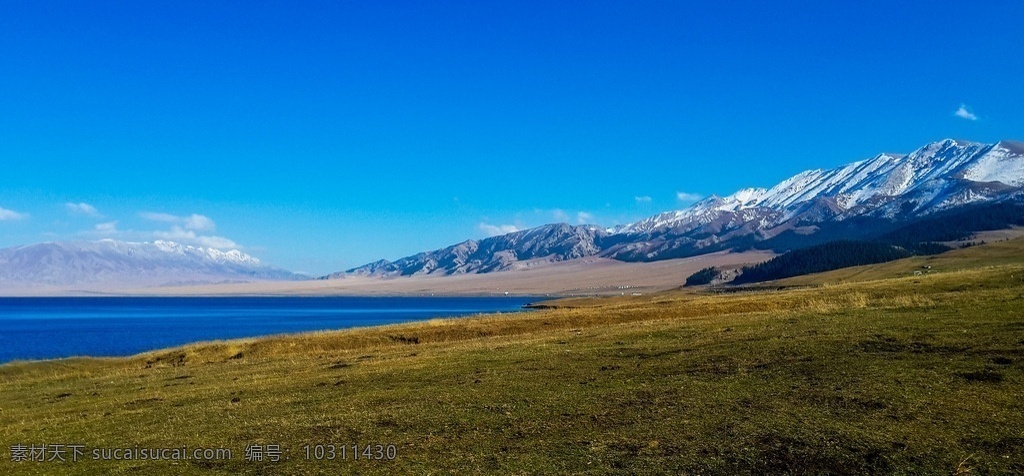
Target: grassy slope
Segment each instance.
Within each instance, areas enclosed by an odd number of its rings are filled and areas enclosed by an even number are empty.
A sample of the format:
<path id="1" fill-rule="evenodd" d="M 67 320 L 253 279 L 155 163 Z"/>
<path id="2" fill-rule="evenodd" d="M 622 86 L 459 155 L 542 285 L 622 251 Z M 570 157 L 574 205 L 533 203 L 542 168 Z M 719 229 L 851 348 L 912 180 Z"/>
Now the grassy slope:
<path id="1" fill-rule="evenodd" d="M 984 475 L 1024 471 L 1024 242 L 1008 242 L 935 256 L 932 275 L 908 277 L 906 272 L 922 266 L 913 261 L 883 264 L 854 276 L 902 277 L 789 290 L 714 296 L 680 292 L 639 297 L 566 301 L 563 308 L 520 315 L 489 316 L 360 330 L 197 345 L 124 359 L 81 359 L 0 366 L 0 474 L 164 474 L 168 472 L 237 474 L 554 473 L 742 474 L 831 473 L 951 474 L 959 467 Z M 93 447 L 144 446 L 228 446 L 235 450 L 235 461 L 212 463 L 145 462 L 109 464 L 10 463 L 7 449 L 14 443 L 77 443 Z M 309 462 L 300 457 L 303 443 L 392 443 L 400 448 L 395 462 Z M 292 448 L 288 462 L 249 464 L 240 459 L 247 443 L 278 443 Z"/>
<path id="2" fill-rule="evenodd" d="M 831 283 L 874 280 L 906 276 L 910 276 L 916 271 L 927 271 L 923 266 L 931 266 L 931 272 L 942 272 L 1017 264 L 1024 264 L 1024 239 L 1019 238 L 968 248 L 955 250 L 936 255 L 915 257 L 881 264 L 850 267 L 812 275 L 800 276 L 777 281 L 776 283 L 786 285 L 815 285 L 823 283 Z"/>

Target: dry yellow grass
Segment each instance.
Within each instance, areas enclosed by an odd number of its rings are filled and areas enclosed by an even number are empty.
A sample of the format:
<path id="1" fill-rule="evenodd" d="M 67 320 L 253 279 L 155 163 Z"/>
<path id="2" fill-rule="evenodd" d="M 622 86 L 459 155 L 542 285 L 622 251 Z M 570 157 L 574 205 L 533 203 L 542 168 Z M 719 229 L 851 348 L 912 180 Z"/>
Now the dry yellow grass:
<path id="1" fill-rule="evenodd" d="M 236 458 L 226 461 L 83 463 L 73 466 L 15 463 L 0 458 L 2 474 L 347 474 L 947 474 L 971 470 L 979 474 L 1008 474 L 1024 472 L 1024 323 L 1024 264 L 983 262 L 980 249 L 967 256 L 981 265 L 880 280 L 714 294 L 684 290 L 634 297 L 564 299 L 553 303 L 557 308 L 534 312 L 447 319 L 375 328 L 196 344 L 122 359 L 74 359 L 0 366 L 0 443 L 79 442 L 94 446 L 226 446 L 236 449 Z M 399 456 L 395 461 L 310 461 L 297 454 L 305 444 L 380 442 L 397 445 Z M 292 459 L 279 463 L 247 463 L 240 456 L 246 444 L 276 442 L 292 448 Z"/>

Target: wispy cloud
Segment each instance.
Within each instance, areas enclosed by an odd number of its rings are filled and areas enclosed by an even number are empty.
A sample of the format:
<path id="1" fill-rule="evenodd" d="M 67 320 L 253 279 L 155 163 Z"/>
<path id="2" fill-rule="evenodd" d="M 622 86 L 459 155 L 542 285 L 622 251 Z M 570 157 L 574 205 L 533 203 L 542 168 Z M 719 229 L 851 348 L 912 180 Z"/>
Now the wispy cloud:
<path id="1" fill-rule="evenodd" d="M 477 228 L 488 236 L 497 236 L 549 224 L 560 223 L 584 225 L 589 224 L 597 224 L 598 217 L 590 212 L 576 209 L 550 208 L 535 208 L 529 211 L 518 212 L 509 217 L 495 217 L 481 216 Z M 492 224 L 496 221 L 505 223 L 503 224 Z"/>
<path id="2" fill-rule="evenodd" d="M 21 213 L 11 210 L 0 207 L 0 221 L 10 221 L 26 219 L 29 215 L 25 213 Z"/>
<path id="3" fill-rule="evenodd" d="M 238 243 L 226 237 L 200 234 L 193 230 L 186 229 L 178 225 L 174 225 L 168 230 L 119 230 L 117 220 L 97 224 L 91 229 L 79 232 L 78 235 L 92 239 L 107 238 L 113 238 L 123 240 L 142 241 L 163 240 L 172 241 L 183 244 L 224 250 L 242 248 Z"/>
<path id="4" fill-rule="evenodd" d="M 76 233 L 77 236 L 88 239 L 114 239 L 136 241 L 145 241 L 151 239 L 152 232 L 125 231 L 118 228 L 118 221 L 110 221 L 96 224 L 92 228 L 80 231 Z"/>
<path id="5" fill-rule="evenodd" d="M 118 222 L 113 221 L 97 224 L 93 229 L 78 233 L 83 236 L 102 237 L 116 237 L 120 239 L 128 239 L 149 241 L 154 239 L 172 241 L 189 245 L 220 249 L 243 248 L 238 243 L 226 237 L 213 235 L 209 233 L 217 228 L 215 222 L 207 216 L 195 214 L 181 216 L 158 212 L 142 212 L 137 215 L 146 221 L 169 224 L 171 229 L 159 230 L 121 230 L 117 228 Z"/>
<path id="6" fill-rule="evenodd" d="M 677 192 L 676 196 L 679 201 L 684 202 L 695 202 L 704 197 L 701 194 L 684 192 Z"/>
<path id="7" fill-rule="evenodd" d="M 96 207 L 84 202 L 76 203 L 69 202 L 64 205 L 68 211 L 73 214 L 84 215 L 94 217 L 100 217 L 101 215 Z"/>
<path id="8" fill-rule="evenodd" d="M 154 236 L 159 239 L 180 242 L 187 244 L 193 244 L 206 247 L 221 249 L 234 248 L 238 247 L 237 243 L 227 238 L 218 236 L 210 236 L 198 235 L 195 231 L 184 229 L 179 226 L 173 226 L 171 230 L 167 231 L 158 231 L 154 232 Z"/>
<path id="9" fill-rule="evenodd" d="M 110 221 L 112 222 L 99 223 L 94 226 L 94 232 L 101 234 L 106 234 L 110 235 L 118 233 L 117 226 L 118 221 Z"/>
<path id="10" fill-rule="evenodd" d="M 977 121 L 978 119 L 977 115 L 970 111 L 965 104 L 961 104 L 959 108 L 954 112 L 954 115 L 961 118 L 972 121 Z"/>
<path id="11" fill-rule="evenodd" d="M 494 225 L 483 222 L 478 224 L 478 228 L 488 236 L 498 236 L 519 231 L 519 228 L 515 225 L 508 224 L 500 225 Z"/>
<path id="12" fill-rule="evenodd" d="M 171 222 L 169 223 L 177 222 L 181 219 L 177 216 L 165 213 L 149 212 L 142 212 L 138 214 L 141 218 L 152 221 L 165 222 Z"/>
<path id="13" fill-rule="evenodd" d="M 635 199 L 636 203 L 648 203 L 652 202 L 652 197 L 648 196 L 636 196 Z"/>
<path id="14" fill-rule="evenodd" d="M 194 214 L 185 218 L 185 228 L 187 229 L 199 231 L 210 231 L 214 230 L 216 226 L 212 219 L 202 215 Z"/>
<path id="15" fill-rule="evenodd" d="M 518 223 L 525 222 L 531 226 L 555 222 L 564 223 L 569 223 L 579 218 L 579 212 L 558 208 L 550 209 L 534 208 L 531 213 L 516 213 L 514 222 Z"/>
<path id="16" fill-rule="evenodd" d="M 186 216 L 178 216 L 166 213 L 152 212 L 143 212 L 138 215 L 145 220 L 176 224 L 187 230 L 202 231 L 213 231 L 216 227 L 215 222 L 211 219 L 203 215 L 193 214 Z"/>
<path id="17" fill-rule="evenodd" d="M 214 248 L 223 250 L 226 249 L 235 249 L 241 247 L 237 243 L 227 238 L 219 236 L 197 236 L 196 241 L 199 245 L 210 248 Z"/>

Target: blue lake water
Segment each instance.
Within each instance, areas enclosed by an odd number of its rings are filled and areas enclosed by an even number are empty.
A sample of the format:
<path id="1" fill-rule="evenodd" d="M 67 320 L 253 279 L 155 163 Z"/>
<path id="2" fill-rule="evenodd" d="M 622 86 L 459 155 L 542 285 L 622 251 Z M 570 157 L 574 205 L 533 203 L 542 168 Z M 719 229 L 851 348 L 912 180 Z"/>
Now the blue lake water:
<path id="1" fill-rule="evenodd" d="M 0 363 L 24 359 L 45 359 L 76 356 L 121 356 L 201 341 L 380 325 L 493 312 L 519 311 L 534 298 L 438 298 L 283 297 L 169 298 L 84 297 L 80 298 L 0 298 Z"/>

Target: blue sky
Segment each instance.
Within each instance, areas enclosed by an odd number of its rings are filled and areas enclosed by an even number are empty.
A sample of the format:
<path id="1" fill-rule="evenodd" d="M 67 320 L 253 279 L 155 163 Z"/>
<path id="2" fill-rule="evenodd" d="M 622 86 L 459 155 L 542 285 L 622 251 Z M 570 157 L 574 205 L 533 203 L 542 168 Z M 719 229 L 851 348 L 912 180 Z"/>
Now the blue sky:
<path id="1" fill-rule="evenodd" d="M 836 166 L 885 152 L 905 152 L 945 136 L 985 142 L 1024 138 L 1024 31 L 1012 20 L 1024 16 L 1022 2 L 638 2 L 52 2 L 9 1 L 0 6 L 0 247 L 64 239 L 171 239 L 198 244 L 236 246 L 271 263 L 299 271 L 327 273 L 380 258 L 392 258 L 502 231 L 560 221 L 613 225 L 689 204 L 695 197 L 729 193 L 746 186 L 769 186 L 801 170 Z"/>

